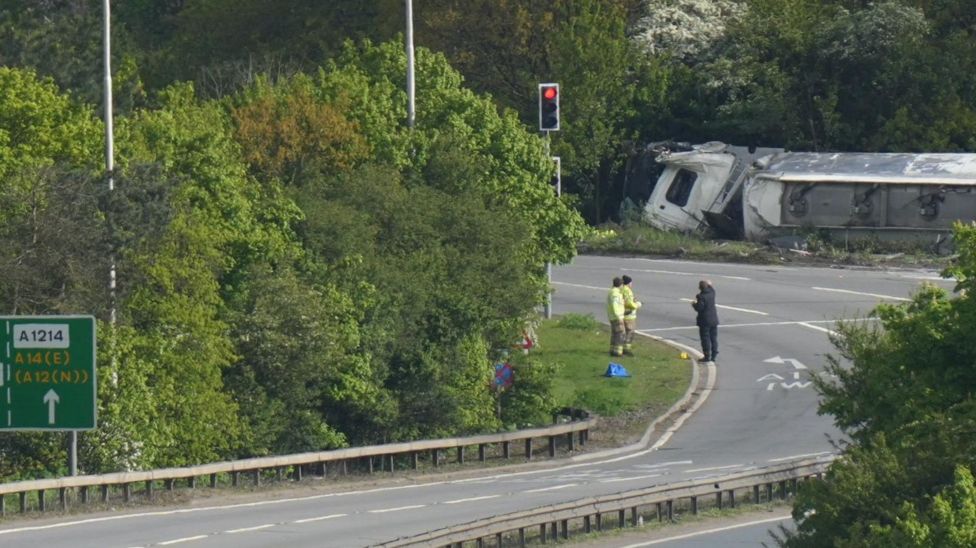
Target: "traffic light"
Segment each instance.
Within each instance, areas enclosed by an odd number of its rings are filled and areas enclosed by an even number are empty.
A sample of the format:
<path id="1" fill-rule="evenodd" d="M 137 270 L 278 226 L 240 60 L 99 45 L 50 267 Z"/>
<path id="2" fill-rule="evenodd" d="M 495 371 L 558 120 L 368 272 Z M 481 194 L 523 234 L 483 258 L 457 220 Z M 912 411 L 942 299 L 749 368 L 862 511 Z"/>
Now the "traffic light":
<path id="1" fill-rule="evenodd" d="M 559 98 L 559 84 L 553 83 L 539 84 L 539 110 L 540 122 L 539 126 L 541 131 L 556 131 L 560 129 Z"/>

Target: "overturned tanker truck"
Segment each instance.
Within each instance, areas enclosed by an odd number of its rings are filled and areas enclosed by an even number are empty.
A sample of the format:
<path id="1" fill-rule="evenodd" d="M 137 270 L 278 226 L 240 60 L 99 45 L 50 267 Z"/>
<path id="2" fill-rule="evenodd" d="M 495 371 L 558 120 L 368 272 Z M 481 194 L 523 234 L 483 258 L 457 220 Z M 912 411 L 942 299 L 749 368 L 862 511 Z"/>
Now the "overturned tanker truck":
<path id="1" fill-rule="evenodd" d="M 787 152 L 782 149 L 736 147 L 717 142 L 695 145 L 655 142 L 645 150 L 644 157 L 651 156 L 658 165 L 656 181 L 651 182 L 644 169 L 644 183 L 652 185 L 643 210 L 644 219 L 660 229 L 717 234 L 721 237 L 765 241 L 781 236 L 799 236 L 815 231 L 843 241 L 872 238 L 882 241 L 909 241 L 938 244 L 947 238 L 955 221 L 976 221 L 976 153 L 829 153 Z M 632 175 L 642 171 L 630 169 Z"/>

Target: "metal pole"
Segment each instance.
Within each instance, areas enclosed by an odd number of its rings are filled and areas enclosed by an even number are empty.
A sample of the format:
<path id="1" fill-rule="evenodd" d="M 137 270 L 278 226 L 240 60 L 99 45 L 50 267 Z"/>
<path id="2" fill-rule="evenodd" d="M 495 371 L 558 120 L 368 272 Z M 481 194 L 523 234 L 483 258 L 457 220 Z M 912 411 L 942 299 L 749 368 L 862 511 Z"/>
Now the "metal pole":
<path id="1" fill-rule="evenodd" d="M 546 265 L 547 283 L 547 290 L 544 308 L 544 317 L 547 319 L 551 319 L 552 315 L 552 267 L 551 263 L 547 261 Z M 546 130 L 545 142 L 546 156 L 549 156 L 550 152 L 550 132 Z M 558 176 L 559 163 L 557 163 L 557 178 Z"/>
<path id="2" fill-rule="evenodd" d="M 406 10 L 406 39 L 407 74 L 408 114 L 407 124 L 409 128 L 413 128 L 415 121 L 415 92 L 414 69 L 413 19 L 412 0 L 405 0 Z"/>

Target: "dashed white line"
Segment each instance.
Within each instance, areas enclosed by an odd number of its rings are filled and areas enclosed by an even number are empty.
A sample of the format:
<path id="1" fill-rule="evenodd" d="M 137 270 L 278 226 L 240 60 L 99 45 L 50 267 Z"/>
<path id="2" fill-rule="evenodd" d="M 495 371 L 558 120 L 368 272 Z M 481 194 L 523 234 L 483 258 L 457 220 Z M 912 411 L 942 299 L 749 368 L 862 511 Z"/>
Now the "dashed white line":
<path id="1" fill-rule="evenodd" d="M 808 322 L 800 322 L 798 325 L 819 331 L 824 332 L 830 335 L 836 335 L 836 332 L 827 328 L 822 327 L 814 325 Z"/>
<path id="2" fill-rule="evenodd" d="M 685 473 L 692 473 L 708 471 L 724 470 L 729 469 L 738 468 L 742 466 L 741 464 L 737 464 L 733 465 L 721 466 L 715 467 L 711 467 L 695 469 L 685 470 Z"/>
<path id="3" fill-rule="evenodd" d="M 255 531 L 273 527 L 277 524 L 272 523 L 270 524 L 265 524 L 261 525 L 229 530 L 224 531 L 223 533 L 228 534 L 234 534 Z"/>
<path id="4" fill-rule="evenodd" d="M 871 293 L 835 288 L 812 287 L 813 290 L 842 293 L 855 295 L 872 297 L 882 299 L 908 302 L 912 300 L 908 298 Z"/>
<path id="5" fill-rule="evenodd" d="M 420 505 L 413 505 L 383 509 L 368 510 L 368 513 L 384 513 L 400 511 L 421 508 L 425 507 L 427 506 L 422 504 Z"/>
<path id="6" fill-rule="evenodd" d="M 602 480 L 601 479 L 600 483 L 613 483 L 617 482 L 630 481 L 659 477 L 663 474 L 649 474 L 647 475 L 634 476 L 617 478 Z"/>
<path id="7" fill-rule="evenodd" d="M 578 484 L 573 483 L 561 485 L 524 491 L 524 493 L 534 493 L 550 491 L 558 490 L 577 486 Z"/>
<path id="8" fill-rule="evenodd" d="M 827 450 L 823 452 L 795 455 L 773 459 L 769 459 L 768 462 L 772 463 L 784 461 L 800 459 L 828 455 L 833 454 Z"/>
<path id="9" fill-rule="evenodd" d="M 635 468 L 642 469 L 649 469 L 665 467 L 669 466 L 678 465 L 692 464 L 694 462 L 691 460 L 684 460 L 680 461 L 673 461 L 661 463 L 644 465 L 636 465 Z"/>
<path id="10" fill-rule="evenodd" d="M 502 495 L 486 495 L 488 496 L 483 496 L 452 500 L 450 501 L 446 501 L 442 504 L 456 504 L 490 499 L 499 497 Z"/>
<path id="11" fill-rule="evenodd" d="M 331 514 L 329 515 L 302 519 L 294 521 L 291 523 L 300 524 L 319 521 L 337 518 L 345 517 L 349 514 Z"/>
<path id="12" fill-rule="evenodd" d="M 764 316 L 768 316 L 768 313 L 756 310 L 736 307 L 725 305 L 716 305 L 717 308 L 719 308 L 736 311 L 761 315 Z M 681 301 L 688 302 L 693 302 L 693 299 L 683 298 L 682 297 Z"/>
<path id="13" fill-rule="evenodd" d="M 198 535 L 194 536 L 175 539 L 167 541 L 157 543 L 162 546 L 170 545 L 175 544 L 187 542 L 208 538 L 209 535 Z"/>

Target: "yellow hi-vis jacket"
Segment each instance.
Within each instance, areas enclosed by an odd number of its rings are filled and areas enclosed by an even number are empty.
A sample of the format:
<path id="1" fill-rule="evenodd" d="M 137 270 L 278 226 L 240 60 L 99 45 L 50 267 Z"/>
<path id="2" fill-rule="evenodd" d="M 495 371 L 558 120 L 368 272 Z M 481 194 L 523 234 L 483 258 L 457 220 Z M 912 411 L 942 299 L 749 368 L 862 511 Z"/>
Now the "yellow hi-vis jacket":
<path id="1" fill-rule="evenodd" d="M 622 321 L 623 319 L 625 310 L 624 305 L 624 301 L 621 289 L 617 287 L 613 287 L 609 292 L 607 300 L 607 307 L 608 319 L 611 321 Z"/>
<path id="2" fill-rule="evenodd" d="M 623 298 L 625 311 L 624 316 L 625 319 L 636 319 L 637 315 L 637 311 L 643 304 L 639 301 L 635 301 L 633 291 L 628 285 L 624 285 L 621 287 L 621 291 Z"/>

